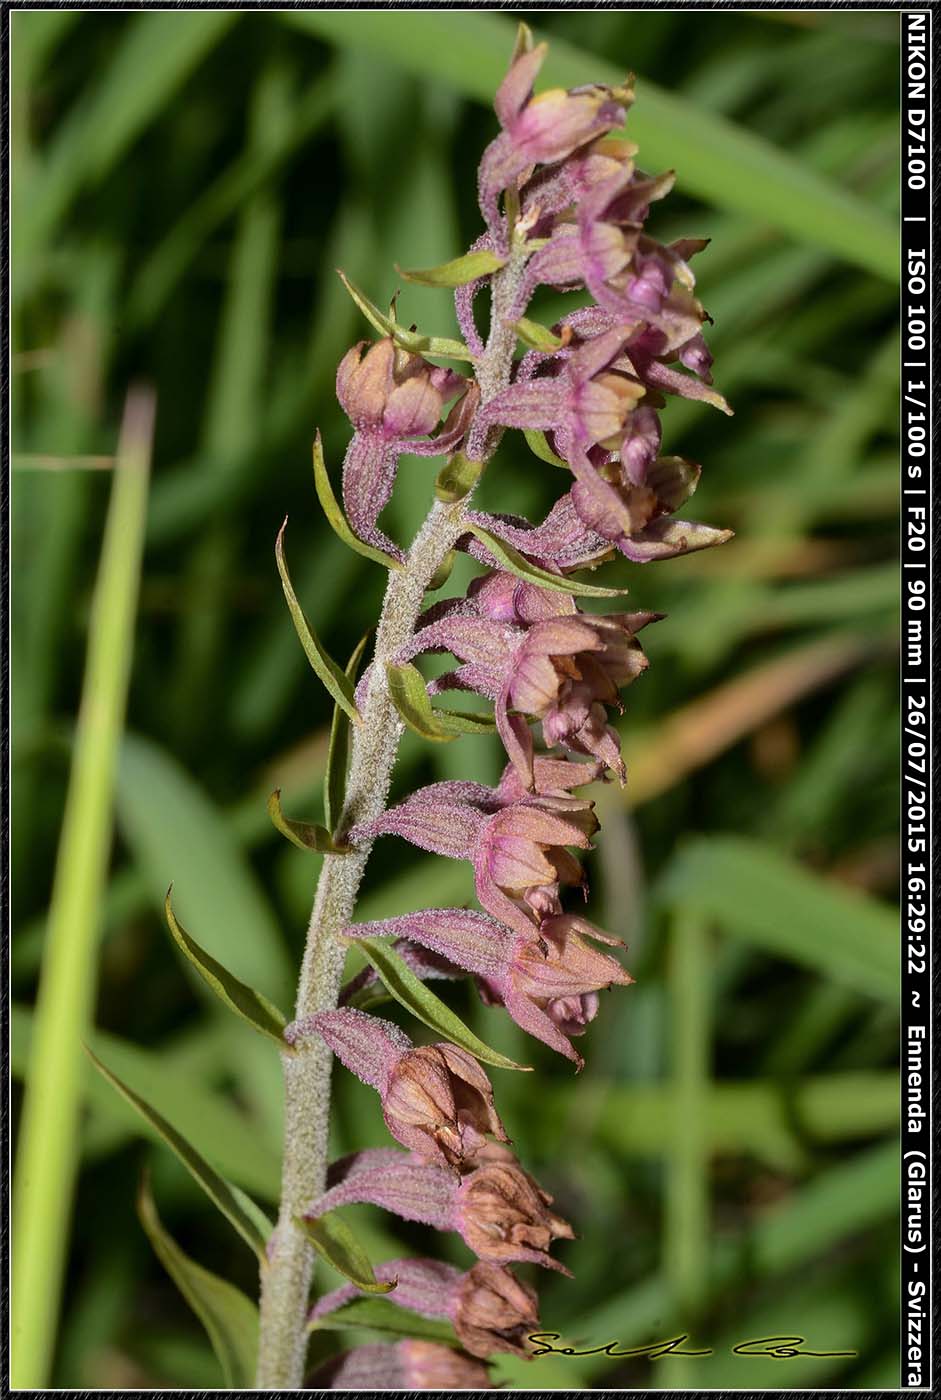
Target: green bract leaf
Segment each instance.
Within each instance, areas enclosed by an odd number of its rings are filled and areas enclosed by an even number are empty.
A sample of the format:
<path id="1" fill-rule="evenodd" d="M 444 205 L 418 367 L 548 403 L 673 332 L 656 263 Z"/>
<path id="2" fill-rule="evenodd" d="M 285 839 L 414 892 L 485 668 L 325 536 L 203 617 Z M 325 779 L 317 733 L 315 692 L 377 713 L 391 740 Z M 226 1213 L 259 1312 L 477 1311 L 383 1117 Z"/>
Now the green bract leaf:
<path id="1" fill-rule="evenodd" d="M 191 1144 L 184 1138 L 153 1108 L 110 1070 L 86 1045 L 85 1052 L 97 1070 L 158 1133 L 204 1190 L 209 1198 L 264 1263 L 266 1258 L 265 1246 L 272 1227 L 264 1213 L 247 1195 L 220 1176 Z"/>
<path id="2" fill-rule="evenodd" d="M 451 1326 L 445 1320 L 430 1319 L 408 1309 L 398 1306 L 392 1299 L 374 1298 L 355 1298 L 313 1322 L 310 1330 L 338 1330 L 348 1327 L 363 1327 L 377 1332 L 441 1343 L 455 1347 L 461 1346 Z"/>
<path id="3" fill-rule="evenodd" d="M 443 587 L 450 577 L 456 558 L 456 551 L 450 549 L 428 583 L 428 591 L 435 591 Z"/>
<path id="4" fill-rule="evenodd" d="M 341 507 L 334 494 L 324 460 L 321 437 L 318 430 L 313 445 L 313 459 L 316 491 L 322 508 L 332 528 L 344 544 L 361 555 L 390 569 L 400 570 L 402 566 L 399 561 L 359 539 L 350 526 Z"/>
<path id="5" fill-rule="evenodd" d="M 238 979 L 196 942 L 175 918 L 169 890 L 165 902 L 165 915 L 170 932 L 177 945 L 207 984 L 228 1007 L 257 1030 L 275 1040 L 282 1050 L 288 1049 L 281 1034 L 287 1020 L 277 1007 L 262 994 Z"/>
<path id="6" fill-rule="evenodd" d="M 286 518 L 276 540 L 276 559 L 286 600 L 299 638 L 310 663 L 318 677 L 335 700 L 356 722 L 361 721 L 353 697 L 353 689 L 347 677 L 320 644 L 308 623 L 294 591 L 284 556 L 283 538 L 287 523 Z"/>
<path id="7" fill-rule="evenodd" d="M 514 62 L 525 53 L 532 51 L 534 44 L 533 34 L 529 26 L 524 22 L 520 21 L 517 27 L 516 36 L 510 62 Z"/>
<path id="8" fill-rule="evenodd" d="M 334 709 L 329 738 L 324 790 L 324 809 L 328 832 L 334 832 L 343 806 L 350 752 L 350 723 L 346 713 L 338 704 Z M 352 654 L 344 672 L 353 685 L 356 681 L 360 662 L 372 629 L 363 636 Z"/>
<path id="9" fill-rule="evenodd" d="M 271 795 L 267 804 L 268 813 L 275 827 L 294 845 L 301 849 L 324 854 L 343 854 L 350 848 L 335 842 L 330 832 L 319 824 L 290 820 L 283 813 L 280 800 L 280 789 L 276 789 Z"/>
<path id="10" fill-rule="evenodd" d="M 472 361 L 474 357 L 463 342 L 443 337 L 430 337 L 404 327 L 377 308 L 341 271 L 339 275 L 351 297 L 367 319 L 382 335 L 389 336 L 401 347 L 413 353 Z"/>
<path id="11" fill-rule="evenodd" d="M 539 323 L 528 318 L 521 318 L 513 327 L 521 340 L 533 349 L 549 352 L 560 349 L 565 343 L 561 337 Z"/>
<path id="12" fill-rule="evenodd" d="M 560 457 L 551 450 L 544 432 L 537 430 L 524 430 L 524 437 L 531 451 L 539 458 L 548 463 L 568 470 L 568 464 Z"/>
<path id="13" fill-rule="evenodd" d="M 471 252 L 432 268 L 406 270 L 397 266 L 397 270 L 406 281 L 433 287 L 455 288 L 497 271 L 505 265 L 506 258 L 486 249 Z"/>
<path id="14" fill-rule="evenodd" d="M 440 470 L 436 479 L 435 492 L 437 499 L 448 504 L 454 503 L 466 497 L 474 487 L 485 467 L 485 463 L 470 460 L 461 452 L 456 452 Z"/>
<path id="15" fill-rule="evenodd" d="M 379 975 L 394 998 L 427 1026 L 448 1041 L 463 1048 L 483 1062 L 501 1068 L 526 1071 L 532 1068 L 517 1063 L 491 1048 L 478 1038 L 451 1009 L 446 1006 L 411 970 L 388 943 L 379 939 L 355 938 L 355 943 Z"/>
<path id="16" fill-rule="evenodd" d="M 361 1289 L 371 1293 L 388 1293 L 396 1286 L 394 1282 L 379 1282 L 376 1278 L 368 1256 L 349 1226 L 335 1213 L 330 1212 L 315 1219 L 301 1217 L 300 1223 L 309 1241 L 320 1256 L 335 1269 Z"/>
<path id="17" fill-rule="evenodd" d="M 515 575 L 527 581 L 552 590 L 579 596 L 612 598 L 625 594 L 628 589 L 613 589 L 590 584 L 569 575 L 557 575 L 544 570 L 529 561 L 513 547 L 486 529 L 472 522 L 465 522 L 467 529 L 479 539 L 503 566 Z"/>
<path id="18" fill-rule="evenodd" d="M 388 663 L 386 667 L 390 697 L 403 721 L 413 730 L 424 738 L 437 742 L 448 742 L 464 734 L 492 733 L 496 725 L 492 719 L 482 715 L 464 714 L 452 711 L 434 709 L 428 695 L 424 679 L 416 667 L 408 664 L 397 666 Z"/>
<path id="19" fill-rule="evenodd" d="M 213 1274 L 187 1256 L 166 1231 L 159 1218 L 146 1178 L 141 1184 L 136 1205 L 140 1222 L 162 1264 L 204 1326 L 222 1369 L 226 1387 L 235 1390 L 245 1390 L 254 1386 L 258 1347 L 259 1317 L 256 1305 L 231 1283 Z"/>

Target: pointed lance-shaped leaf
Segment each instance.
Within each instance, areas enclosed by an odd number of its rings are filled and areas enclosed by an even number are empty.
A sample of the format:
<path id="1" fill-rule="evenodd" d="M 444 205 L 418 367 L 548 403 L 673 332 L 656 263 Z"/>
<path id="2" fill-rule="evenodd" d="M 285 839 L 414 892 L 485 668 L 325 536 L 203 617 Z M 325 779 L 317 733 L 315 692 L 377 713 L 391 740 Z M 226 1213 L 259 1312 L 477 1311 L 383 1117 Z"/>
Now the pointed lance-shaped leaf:
<path id="1" fill-rule="evenodd" d="M 145 1177 L 139 1189 L 136 1212 L 158 1258 L 205 1329 L 221 1366 L 226 1389 L 245 1390 L 254 1386 L 258 1347 L 259 1319 L 257 1306 L 231 1283 L 216 1276 L 185 1254 L 163 1227 Z"/>
<path id="2" fill-rule="evenodd" d="M 527 444 L 532 452 L 543 461 L 555 466 L 568 470 L 568 464 L 549 447 L 545 433 L 540 430 L 526 429 L 524 435 Z"/>
<path id="3" fill-rule="evenodd" d="M 430 337 L 404 327 L 383 312 L 358 288 L 342 272 L 338 272 L 344 286 L 357 306 L 369 322 L 384 336 L 390 336 L 399 347 L 414 353 L 434 357 L 445 357 L 470 361 L 474 358 L 466 345 L 458 340 L 442 337 Z"/>
<path id="4" fill-rule="evenodd" d="M 349 767 L 351 730 L 348 714 L 337 704 L 334 709 L 330 730 L 324 787 L 324 810 L 328 832 L 335 833 L 344 802 L 348 765 Z M 371 633 L 372 628 L 362 638 L 352 653 L 344 672 L 352 684 L 356 682 L 360 662 Z"/>
<path id="5" fill-rule="evenodd" d="M 449 550 L 429 581 L 427 591 L 431 592 L 440 589 L 449 580 L 456 558 L 456 550 Z"/>
<path id="6" fill-rule="evenodd" d="M 259 1031 L 274 1040 L 282 1051 L 289 1050 L 282 1037 L 286 1019 L 279 1009 L 262 994 L 238 979 L 196 942 L 177 920 L 171 906 L 171 889 L 165 897 L 165 915 L 169 930 L 176 944 L 206 983 L 225 1005 Z"/>
<path id="7" fill-rule="evenodd" d="M 363 1291 L 370 1293 L 389 1293 L 395 1286 L 395 1280 L 384 1282 L 377 1280 L 368 1256 L 350 1227 L 337 1214 L 330 1213 L 314 1218 L 300 1218 L 299 1222 L 307 1238 L 318 1254 L 329 1264 Z"/>
<path id="8" fill-rule="evenodd" d="M 313 445 L 313 460 L 316 492 L 325 516 L 336 534 L 344 544 L 364 557 L 380 564 L 389 569 L 399 570 L 403 567 L 398 560 L 360 539 L 351 528 L 332 488 L 324 459 L 321 437 L 318 429 Z"/>
<path id="9" fill-rule="evenodd" d="M 513 51 L 510 60 L 511 64 L 525 53 L 531 52 L 534 46 L 534 39 L 532 31 L 525 22 L 520 21 L 517 28 Z"/>
<path id="10" fill-rule="evenodd" d="M 375 969 L 395 999 L 427 1026 L 446 1040 L 462 1048 L 483 1062 L 503 1069 L 528 1070 L 532 1067 L 520 1065 L 489 1046 L 475 1035 L 453 1011 L 449 1008 L 422 982 L 388 943 L 382 940 L 356 938 L 356 945 Z"/>
<path id="11" fill-rule="evenodd" d="M 209 1198 L 262 1261 L 266 1260 L 266 1244 L 272 1227 L 264 1212 L 243 1192 L 220 1176 L 191 1144 L 150 1105 L 107 1067 L 88 1047 L 84 1046 L 85 1052 L 96 1069 L 116 1090 L 158 1133 L 206 1193 Z"/>
<path id="12" fill-rule="evenodd" d="M 487 529 L 470 521 L 465 521 L 468 530 L 481 541 L 502 566 L 515 575 L 527 581 L 555 591 L 581 596 L 610 598 L 620 596 L 629 591 L 625 589 L 614 589 L 586 583 L 570 575 L 553 574 L 533 564 L 514 548 Z"/>
<path id="13" fill-rule="evenodd" d="M 513 328 L 521 340 L 531 348 L 541 351 L 549 352 L 561 349 L 566 343 L 565 337 L 559 336 L 539 323 L 529 318 L 523 317 L 514 324 Z"/>
<path id="14" fill-rule="evenodd" d="M 360 722 L 360 717 L 355 705 L 352 686 L 343 672 L 320 644 L 304 615 L 293 588 L 284 555 L 283 539 L 287 523 L 286 517 L 276 540 L 276 559 L 286 600 L 299 638 L 312 667 L 337 704 L 341 705 L 355 722 Z"/>
<path id="15" fill-rule="evenodd" d="M 465 498 L 476 484 L 485 467 L 485 463 L 471 460 L 459 451 L 454 454 L 440 470 L 436 479 L 435 492 L 437 499 L 447 504 L 452 504 Z"/>
<path id="16" fill-rule="evenodd" d="M 267 807 L 268 813 L 276 829 L 298 848 L 324 854 L 345 854 L 350 848 L 336 842 L 330 832 L 320 824 L 291 820 L 284 815 L 280 800 L 280 789 L 276 789 L 268 799 Z"/>
<path id="17" fill-rule="evenodd" d="M 432 287 L 455 288 L 500 270 L 506 264 L 506 258 L 490 250 L 482 249 L 470 252 L 432 268 L 407 270 L 396 265 L 397 270 L 406 281 Z"/>
<path id="18" fill-rule="evenodd" d="M 478 734 L 494 732 L 496 721 L 484 715 L 464 714 L 453 711 L 433 708 L 424 680 L 417 667 L 407 664 L 397 666 L 387 662 L 386 670 L 390 699 L 406 725 L 421 736 L 435 742 L 449 742 L 465 734 Z"/>

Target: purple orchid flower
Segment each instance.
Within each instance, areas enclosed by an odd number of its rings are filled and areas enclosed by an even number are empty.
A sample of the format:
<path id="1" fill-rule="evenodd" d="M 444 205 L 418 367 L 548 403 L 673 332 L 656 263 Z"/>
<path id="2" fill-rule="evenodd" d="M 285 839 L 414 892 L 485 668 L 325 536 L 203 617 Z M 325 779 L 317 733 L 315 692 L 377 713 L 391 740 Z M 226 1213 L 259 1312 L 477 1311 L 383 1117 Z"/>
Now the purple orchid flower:
<path id="1" fill-rule="evenodd" d="M 494 1352 L 505 1352 L 525 1356 L 530 1354 L 522 1343 L 525 1335 L 538 1325 L 538 1304 L 535 1291 L 502 1265 L 480 1262 L 466 1273 L 441 1261 L 405 1258 L 382 1263 L 375 1268 L 376 1278 L 382 1282 L 397 1282 L 389 1301 L 429 1318 L 445 1318 L 450 1320 L 462 1345 L 473 1356 L 485 1358 Z M 361 1295 L 356 1285 L 346 1284 L 323 1296 L 311 1312 L 310 1319 L 313 1323 Z"/>
<path id="2" fill-rule="evenodd" d="M 473 862 L 477 898 L 488 912 L 524 938 L 538 939 L 540 919 L 561 911 L 558 892 L 562 884 L 584 887 L 584 872 L 579 862 L 565 847 L 588 848 L 597 826 L 592 802 L 566 795 L 552 797 L 529 794 L 524 801 L 515 800 L 502 791 L 474 783 L 442 782 L 423 788 L 370 823 L 351 829 L 350 838 L 355 841 L 393 833 L 428 851 Z"/>
<path id="3" fill-rule="evenodd" d="M 503 130 L 485 150 L 479 169 L 479 195 L 481 211 L 491 233 L 504 245 L 505 235 L 498 205 L 499 194 L 537 165 L 555 164 L 600 135 L 622 125 L 633 96 L 630 87 L 585 86 L 571 90 L 549 89 L 534 97 L 533 85 L 547 53 L 546 43 L 518 52 L 496 94 L 494 106 Z"/>
<path id="4" fill-rule="evenodd" d="M 582 1067 L 584 1062 L 567 1037 L 582 1033 L 599 1008 L 596 993 L 615 984 L 627 985 L 634 981 L 613 956 L 595 950 L 587 939 L 623 947 L 623 943 L 579 916 L 565 913 L 543 917 L 539 925 L 539 938 L 519 935 L 485 913 L 464 909 L 434 909 L 348 927 L 344 933 L 349 938 L 391 936 L 423 946 L 473 975 L 486 1002 L 503 1005 L 517 1025 Z"/>
<path id="5" fill-rule="evenodd" d="M 455 671 L 437 679 L 434 689 L 469 688 L 494 699 L 497 727 L 508 754 L 528 787 L 532 789 L 534 748 L 526 717 L 541 719 L 546 744 L 593 756 L 625 781 L 618 734 L 608 725 L 605 705 L 620 706 L 619 690 L 641 675 L 648 663 L 635 634 L 659 616 L 651 613 L 596 615 L 580 613 L 572 597 L 520 581 L 510 574 L 496 573 L 476 582 L 467 601 L 439 611 L 416 633 L 402 659 L 430 650 L 450 650 L 463 664 Z"/>
<path id="6" fill-rule="evenodd" d="M 385 1124 L 394 1138 L 419 1155 L 457 1165 L 480 1149 L 489 1132 L 504 1142 L 509 1140 L 493 1104 L 493 1091 L 486 1073 L 467 1051 L 447 1043 L 416 1047 L 395 1024 L 348 1007 L 315 1015 L 306 1024 L 316 1030 L 348 1069 L 380 1093 Z"/>
<path id="7" fill-rule="evenodd" d="M 422 1161 L 410 1154 L 382 1149 L 356 1154 L 332 1174 L 335 1182 L 305 1213 L 313 1219 L 346 1204 L 371 1203 L 407 1219 L 444 1231 L 455 1230 L 480 1260 L 497 1263 L 531 1262 L 568 1275 L 569 1271 L 548 1253 L 553 1240 L 574 1238 L 570 1225 L 549 1209 L 553 1199 L 522 1169 L 511 1151 L 497 1144 L 489 1144 L 477 1155 L 476 1164 L 460 1178 L 447 1168 Z"/>

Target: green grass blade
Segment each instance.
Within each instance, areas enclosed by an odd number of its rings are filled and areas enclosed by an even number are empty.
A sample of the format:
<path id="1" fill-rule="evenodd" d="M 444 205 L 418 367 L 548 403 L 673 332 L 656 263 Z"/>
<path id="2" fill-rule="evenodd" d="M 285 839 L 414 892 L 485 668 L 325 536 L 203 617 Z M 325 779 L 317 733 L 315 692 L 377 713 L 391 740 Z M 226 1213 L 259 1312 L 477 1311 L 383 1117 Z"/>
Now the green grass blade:
<path id="1" fill-rule="evenodd" d="M 705 1147 L 710 1154 L 747 1155 L 781 1170 L 800 1170 L 806 1155 L 803 1144 L 844 1143 L 898 1129 L 898 1076 L 890 1072 L 846 1072 L 786 1081 L 719 1081 L 703 1091 Z M 596 1131 L 621 1157 L 660 1157 L 673 1143 L 678 1123 L 684 1148 L 685 1132 L 681 1102 L 667 1085 L 643 1083 L 624 1087 L 598 1079 L 593 1087 L 600 1104 Z M 552 1090 L 546 1098 L 556 1107 L 555 1119 L 563 1123 L 579 1098 L 584 1102 L 585 1090 L 579 1085 Z"/>
<path id="2" fill-rule="evenodd" d="M 90 95 L 67 117 L 56 137 L 27 201 L 21 204 L 17 241 L 20 254 L 31 257 L 49 241 L 60 218 L 82 185 L 98 182 L 125 153 L 141 133 L 163 110 L 188 75 L 239 16 L 232 11 L 196 11 L 183 14 L 161 11 L 135 16 L 126 22 L 118 48 L 106 73 L 89 89 Z M 20 294 L 28 289 L 29 279 L 22 266 L 17 282 Z"/>
<path id="3" fill-rule="evenodd" d="M 151 1105 L 122 1081 L 108 1066 L 86 1047 L 86 1052 L 95 1068 L 105 1079 L 157 1132 L 199 1184 L 216 1207 L 229 1221 L 262 1262 L 266 1260 L 266 1242 L 271 1230 L 270 1223 L 252 1202 L 217 1173 L 203 1156 Z"/>
<path id="4" fill-rule="evenodd" d="M 708 1283 L 710 1188 L 708 1097 L 711 1066 L 710 997 L 710 961 L 707 931 L 700 916 L 680 910 L 674 920 L 669 977 L 671 1028 L 673 1040 L 672 1097 L 673 1130 L 667 1166 L 664 1237 L 664 1265 L 670 1285 L 674 1314 L 679 1317 L 695 1316 L 701 1308 Z M 672 1362 L 664 1366 L 664 1384 L 669 1387 L 675 1379 Z"/>
<path id="5" fill-rule="evenodd" d="M 133 1090 L 174 1123 L 201 1154 L 213 1158 L 227 1178 L 247 1190 L 271 1200 L 277 1199 L 280 1172 L 277 1155 L 263 1142 L 252 1119 L 206 1085 L 199 1073 L 169 1046 L 148 1050 L 103 1031 L 90 1030 L 85 1039 L 94 1052 L 107 1062 Z M 161 1140 L 157 1131 L 126 1106 L 80 1056 L 81 1089 L 95 1116 L 84 1139 L 90 1157 L 142 1133 L 156 1143 Z M 11 1065 L 14 1078 L 27 1080 L 35 1023 L 29 1008 L 13 1005 L 11 1016 Z"/>
<path id="6" fill-rule="evenodd" d="M 293 108 L 290 121 L 261 148 L 250 148 L 237 158 L 181 216 L 137 271 L 128 300 L 128 324 L 133 327 L 149 323 L 158 313 L 193 260 L 218 227 L 242 205 L 287 159 L 294 150 L 312 137 L 334 111 L 336 92 L 335 85 L 329 77 L 319 79 Z"/>
<path id="7" fill-rule="evenodd" d="M 644 166 L 677 168 L 681 189 L 719 207 L 740 212 L 875 273 L 894 282 L 898 277 L 898 234 L 886 217 L 877 209 L 746 130 L 651 83 L 640 81 L 627 125 L 630 138 L 639 142 Z M 514 23 L 495 14 L 445 11 L 400 12 L 303 10 L 283 13 L 284 21 L 335 43 L 368 47 L 417 74 L 434 79 L 489 105 L 506 71 L 514 41 Z M 624 73 L 594 55 L 555 39 L 541 76 L 543 86 L 623 81 Z"/>
<path id="8" fill-rule="evenodd" d="M 897 1139 L 868 1150 L 845 1164 L 832 1167 L 822 1179 L 801 1187 L 783 1201 L 761 1212 L 742 1238 L 720 1240 L 711 1257 L 711 1275 L 717 1287 L 735 1282 L 743 1250 L 753 1262 L 757 1277 L 769 1277 L 787 1270 L 803 1269 L 840 1242 L 898 1214 L 899 1143 Z M 633 1337 L 666 1335 L 658 1330 L 670 1306 L 666 1278 L 660 1274 L 633 1289 L 610 1296 L 588 1316 L 576 1316 L 569 1328 L 572 1337 Z M 594 1379 L 617 1363 L 597 1355 L 579 1360 L 588 1378 Z"/>
<path id="9" fill-rule="evenodd" d="M 896 1004 L 898 995 L 899 963 L 897 915 L 887 906 L 813 874 L 761 843 L 742 837 L 722 836 L 696 839 L 683 846 L 661 881 L 660 894 L 667 902 L 682 904 L 714 920 L 724 929 L 777 956 L 801 963 L 837 982 Z"/>
<path id="10" fill-rule="evenodd" d="M 154 401 L 151 392 L 137 389 L 128 396 L 95 590 L 76 742 L 59 847 L 36 1012 L 36 1030 L 18 1145 L 14 1198 L 16 1287 L 11 1330 L 12 1360 L 11 1383 L 18 1388 L 42 1388 L 47 1382 L 52 1357 L 77 1160 L 81 1081 L 81 1045 L 91 1021 L 100 908 L 111 844 L 114 777 L 132 657 L 154 419 Z"/>
<path id="11" fill-rule="evenodd" d="M 245 1389 L 253 1387 L 258 1346 L 258 1308 L 238 1288 L 208 1271 L 184 1253 L 162 1226 L 146 1180 L 141 1186 L 138 1198 L 138 1213 L 141 1223 L 159 1259 L 205 1328 L 222 1368 L 225 1385 L 229 1389 Z"/>
<path id="12" fill-rule="evenodd" d="M 117 816 L 121 834 L 130 848 L 154 906 L 162 912 L 168 886 L 173 885 L 175 904 L 187 926 L 199 929 L 202 945 L 244 981 L 260 988 L 277 1003 L 289 1001 L 292 977 L 284 941 L 263 891 L 224 816 L 170 754 L 143 736 L 127 734 L 122 742 L 117 785 Z"/>

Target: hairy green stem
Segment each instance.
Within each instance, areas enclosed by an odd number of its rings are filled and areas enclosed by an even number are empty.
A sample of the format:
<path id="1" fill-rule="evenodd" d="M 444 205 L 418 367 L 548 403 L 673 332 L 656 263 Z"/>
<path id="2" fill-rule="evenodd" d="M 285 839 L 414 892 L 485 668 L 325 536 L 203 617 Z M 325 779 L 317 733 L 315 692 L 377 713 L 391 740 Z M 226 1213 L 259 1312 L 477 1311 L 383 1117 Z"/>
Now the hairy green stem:
<path id="1" fill-rule="evenodd" d="M 295 1053 L 282 1055 L 285 1087 L 285 1129 L 280 1212 L 263 1273 L 257 1387 L 288 1390 L 302 1386 L 307 1345 L 306 1321 L 315 1256 L 298 1219 L 326 1186 L 332 1052 L 314 1037 Z M 385 665 L 411 638 L 429 584 L 461 533 L 461 502 L 453 506 L 435 502 L 414 542 L 404 569 L 390 573 L 375 645 L 374 661 L 360 723 L 354 726 L 349 783 L 337 834 L 378 817 L 384 809 L 403 725 L 388 694 Z M 325 856 L 308 929 L 295 1010 L 297 1021 L 337 1006 L 346 951 L 338 935 L 353 921 L 356 899 L 373 843 L 364 841 L 348 854 Z M 486 349 L 476 367 L 483 404 L 509 382 L 516 337 L 502 313 L 512 302 L 526 255 L 517 249 L 493 284 L 491 329 Z M 487 429 L 480 436 L 481 461 L 493 456 L 502 430 Z"/>

